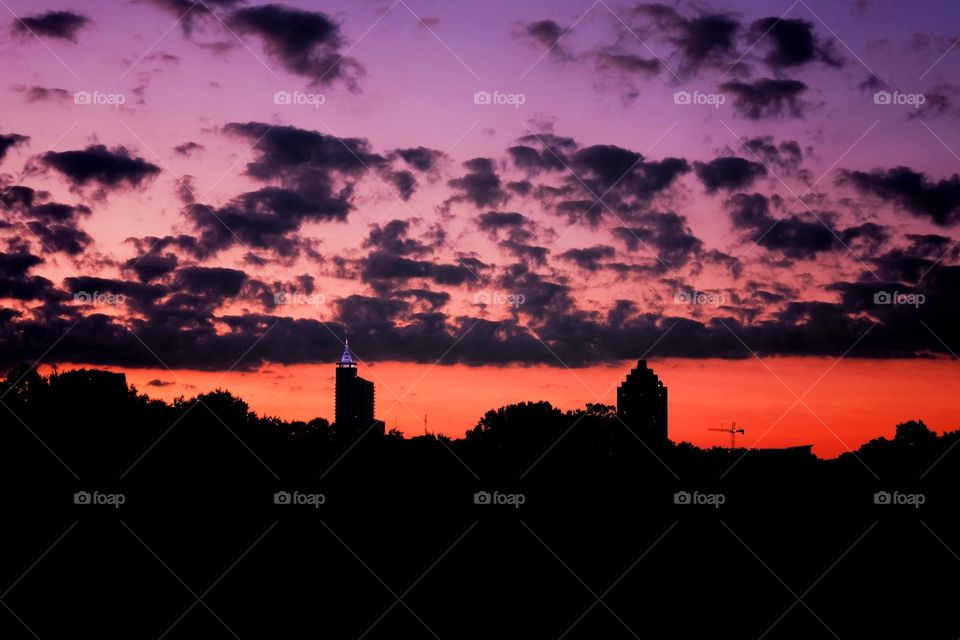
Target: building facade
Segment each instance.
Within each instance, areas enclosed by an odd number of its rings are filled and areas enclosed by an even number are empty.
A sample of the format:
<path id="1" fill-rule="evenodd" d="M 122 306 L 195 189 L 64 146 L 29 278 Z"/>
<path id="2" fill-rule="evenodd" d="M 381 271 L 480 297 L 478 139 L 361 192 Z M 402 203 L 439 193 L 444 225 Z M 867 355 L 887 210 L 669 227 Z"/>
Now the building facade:
<path id="1" fill-rule="evenodd" d="M 375 419 L 375 390 L 374 383 L 359 377 L 356 362 L 352 355 L 347 342 L 340 360 L 337 363 L 335 383 L 335 424 L 341 433 L 355 432 L 363 435 L 372 429 L 382 434 L 384 425 Z"/>
<path id="2" fill-rule="evenodd" d="M 630 429 L 648 445 L 665 443 L 668 438 L 668 398 L 667 389 L 659 378 L 647 365 L 646 360 L 640 360 L 617 389 L 617 414 Z"/>

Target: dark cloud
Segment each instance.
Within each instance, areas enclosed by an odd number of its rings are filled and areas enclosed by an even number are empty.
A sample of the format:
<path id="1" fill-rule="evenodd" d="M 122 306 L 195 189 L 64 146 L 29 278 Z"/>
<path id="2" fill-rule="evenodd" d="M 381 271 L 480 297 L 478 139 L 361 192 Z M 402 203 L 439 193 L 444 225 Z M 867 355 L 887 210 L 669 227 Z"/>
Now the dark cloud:
<path id="1" fill-rule="evenodd" d="M 676 50 L 676 55 L 679 59 L 678 70 L 683 75 L 693 74 L 705 68 L 714 68 L 726 71 L 736 60 L 736 41 L 740 25 L 738 21 L 728 14 L 714 13 L 702 13 L 692 17 L 684 16 L 672 7 L 662 4 L 642 4 L 632 10 L 634 14 L 645 17 L 653 23 L 653 34 L 663 36 L 672 43 Z"/>
<path id="2" fill-rule="evenodd" d="M 90 216 L 92 212 L 90 208 L 83 205 L 71 205 L 54 202 L 52 202 L 30 206 L 23 215 L 48 224 L 56 223 L 75 222 L 79 217 L 86 216 Z"/>
<path id="3" fill-rule="evenodd" d="M 171 16 L 176 18 L 184 34 L 189 37 L 206 21 L 216 22 L 213 11 L 222 9 L 227 10 L 241 4 L 244 0 L 140 0 L 167 12 Z"/>
<path id="4" fill-rule="evenodd" d="M 798 80 L 762 78 L 753 82 L 728 82 L 720 85 L 721 91 L 733 94 L 733 104 L 737 112 L 746 119 L 755 120 L 784 116 L 803 117 L 806 105 L 800 97 L 809 89 L 806 84 Z"/>
<path id="5" fill-rule="evenodd" d="M 359 62 L 340 53 L 344 43 L 338 24 L 325 14 L 273 4 L 237 9 L 229 17 L 228 24 L 239 33 L 255 35 L 263 41 L 265 51 L 280 62 L 287 71 L 310 79 L 312 84 L 329 84 L 336 80 L 343 81 L 351 90 L 356 90 L 358 81 L 365 71 Z"/>
<path id="6" fill-rule="evenodd" d="M 868 239 L 880 231 L 874 227 L 856 227 L 844 230 L 837 229 L 831 220 L 832 216 L 821 212 L 817 219 L 807 220 L 792 214 L 776 218 L 770 210 L 770 199 L 765 195 L 756 193 L 751 195 L 740 193 L 731 197 L 726 204 L 729 210 L 734 227 L 748 232 L 748 240 L 772 251 L 780 251 L 790 259 L 813 259 L 820 253 L 842 249 L 844 245 L 840 240 L 845 233 L 851 241 L 861 238 Z"/>
<path id="7" fill-rule="evenodd" d="M 766 17 L 752 23 L 748 37 L 753 40 L 758 39 L 761 44 L 769 49 L 764 59 L 769 66 L 775 69 L 780 69 L 798 66 L 815 60 L 819 60 L 831 66 L 841 66 L 842 63 L 830 47 L 819 42 L 813 30 L 813 24 L 803 20 L 780 17 Z"/>
<path id="8" fill-rule="evenodd" d="M 120 146 L 109 149 L 103 145 L 92 145 L 83 150 L 59 152 L 46 152 L 40 156 L 40 162 L 47 167 L 55 169 L 62 174 L 75 186 L 83 186 L 93 183 L 105 190 L 117 189 L 124 186 L 138 187 L 161 172 L 160 167 L 134 155 L 124 147 Z"/>
<path id="9" fill-rule="evenodd" d="M 94 241 L 89 234 L 71 224 L 52 224 L 33 221 L 27 223 L 27 227 L 41 243 L 46 251 L 61 252 L 74 256 L 81 254 Z"/>
<path id="10" fill-rule="evenodd" d="M 955 224 L 960 216 L 960 176 L 954 174 L 947 179 L 934 180 L 925 174 L 904 166 L 887 169 L 875 169 L 870 172 L 842 170 L 836 182 L 841 185 L 850 184 L 862 193 L 872 195 L 891 202 L 916 217 L 926 218 L 939 225 L 944 226 Z"/>
<path id="11" fill-rule="evenodd" d="M 179 155 L 186 157 L 188 157 L 195 153 L 205 151 L 205 146 L 199 143 L 193 141 L 189 141 L 174 147 L 174 152 Z"/>
<path id="12" fill-rule="evenodd" d="M 43 262 L 42 258 L 25 252 L 15 253 L 0 252 L 0 299 L 31 300 L 42 299 L 50 296 L 53 292 L 53 283 L 45 278 L 28 273 L 34 268 Z"/>
<path id="13" fill-rule="evenodd" d="M 56 101 L 65 102 L 71 100 L 73 94 L 65 89 L 44 87 L 35 85 L 31 86 L 21 85 L 15 85 L 10 88 L 14 91 L 23 95 L 26 102 L 30 103 L 43 102 L 52 102 Z"/>
<path id="14" fill-rule="evenodd" d="M 496 171 L 492 159 L 479 157 L 464 162 L 462 166 L 469 171 L 462 177 L 447 181 L 449 186 L 462 192 L 446 201 L 448 205 L 453 202 L 466 201 L 473 204 L 478 208 L 495 207 L 509 200 L 510 194 L 503 189 L 502 182 Z"/>
<path id="15" fill-rule="evenodd" d="M 179 259 L 174 253 L 161 254 L 150 254 L 131 259 L 124 263 L 123 268 L 134 272 L 142 283 L 148 283 L 152 280 L 163 277 L 172 272 L 178 265 Z"/>
<path id="16" fill-rule="evenodd" d="M 24 144 L 31 139 L 27 136 L 17 134 L 0 134 L 0 163 L 4 160 L 8 151 L 13 148 Z"/>
<path id="17" fill-rule="evenodd" d="M 706 163 L 700 162 L 694 162 L 694 170 L 697 176 L 703 183 L 708 193 L 714 193 L 720 190 L 738 190 L 748 187 L 753 184 L 756 179 L 767 175 L 767 169 L 763 164 L 752 162 L 740 157 L 720 157 Z"/>
<path id="18" fill-rule="evenodd" d="M 678 269 L 686 265 L 691 259 L 702 255 L 704 249 L 703 242 L 692 233 L 685 217 L 672 212 L 661 213 L 655 212 L 647 212 L 634 218 L 638 225 L 629 227 L 615 227 L 612 231 L 613 235 L 624 243 L 628 250 L 636 251 L 642 246 L 650 249 L 656 254 L 656 261 L 650 267 L 651 271 L 658 273 L 668 270 Z"/>
<path id="19" fill-rule="evenodd" d="M 180 290 L 196 294 L 210 294 L 227 297 L 234 297 L 239 294 L 247 279 L 247 275 L 242 271 L 227 268 L 194 266 L 181 268 L 175 272 L 174 285 Z"/>
<path id="20" fill-rule="evenodd" d="M 577 149 L 578 145 L 572 138 L 557 136 L 553 134 L 544 133 L 526 135 L 517 140 L 520 144 L 508 148 L 507 151 L 515 167 L 532 175 L 536 175 L 544 171 L 559 171 L 564 169 L 567 165 L 570 153 Z"/>
<path id="21" fill-rule="evenodd" d="M 575 264 L 580 268 L 589 271 L 597 271 L 601 266 L 600 261 L 614 257 L 616 252 L 613 247 L 605 245 L 596 245 L 594 246 L 580 249 L 576 248 L 566 251 L 557 255 L 557 258 L 571 262 Z"/>
<path id="22" fill-rule="evenodd" d="M 421 172 L 427 172 L 434 168 L 445 156 L 444 152 L 420 146 L 419 147 L 398 149 L 391 153 L 391 157 L 398 157 L 411 167 Z"/>
<path id="23" fill-rule="evenodd" d="M 550 249 L 542 246 L 529 244 L 509 239 L 500 242 L 499 245 L 502 249 L 515 257 L 519 260 L 525 262 L 530 262 L 541 265 L 545 264 L 547 256 L 550 254 Z"/>
<path id="24" fill-rule="evenodd" d="M 430 280 L 440 285 L 460 286 L 478 280 L 477 266 L 469 264 L 462 260 L 457 264 L 443 264 L 430 259 L 419 259 L 433 253 L 436 246 L 419 239 L 409 237 L 411 222 L 407 220 L 392 220 L 382 227 L 377 224 L 372 225 L 370 233 L 364 241 L 363 246 L 371 250 L 365 257 L 359 260 L 362 279 L 367 282 L 381 284 L 386 288 L 391 288 L 393 283 L 417 279 Z M 435 237 L 430 240 L 438 242 Z"/>
<path id="25" fill-rule="evenodd" d="M 526 37 L 548 50 L 554 57 L 567 59 L 571 56 L 564 48 L 560 46 L 560 42 L 568 30 L 550 19 L 546 19 L 533 22 L 525 25 L 523 32 Z"/>
<path id="26" fill-rule="evenodd" d="M 147 386 L 156 387 L 165 387 L 174 385 L 174 383 L 169 381 L 165 381 L 158 379 L 152 379 L 146 383 Z"/>
<path id="27" fill-rule="evenodd" d="M 246 173 L 257 180 L 278 184 L 238 195 L 221 208 L 201 203 L 189 203 L 184 211 L 199 233 L 198 245 L 202 256 L 212 254 L 240 243 L 253 248 L 268 249 L 283 257 L 294 257 L 307 245 L 296 233 L 305 221 L 344 221 L 353 208 L 352 199 L 356 182 L 371 171 L 386 172 L 389 165 L 384 157 L 372 152 L 366 140 L 328 136 L 321 133 L 288 126 L 274 126 L 262 123 L 229 123 L 223 131 L 251 142 L 256 156 L 246 167 Z"/>
<path id="28" fill-rule="evenodd" d="M 400 256 L 421 256 L 433 252 L 433 247 L 417 239 L 408 237 L 412 221 L 395 219 L 382 226 L 376 223 L 372 225 L 369 233 L 362 244 L 365 247 Z"/>
<path id="29" fill-rule="evenodd" d="M 85 16 L 69 11 L 50 11 L 45 13 L 21 17 L 14 20 L 12 24 L 12 32 L 23 36 L 35 35 L 61 39 L 76 43 L 78 31 L 91 24 L 91 20 Z"/>
<path id="30" fill-rule="evenodd" d="M 772 136 L 767 135 L 745 139 L 742 143 L 742 147 L 767 165 L 775 166 L 787 172 L 795 171 L 800 168 L 803 158 L 803 154 L 799 142 L 792 140 L 787 140 L 776 144 Z"/>

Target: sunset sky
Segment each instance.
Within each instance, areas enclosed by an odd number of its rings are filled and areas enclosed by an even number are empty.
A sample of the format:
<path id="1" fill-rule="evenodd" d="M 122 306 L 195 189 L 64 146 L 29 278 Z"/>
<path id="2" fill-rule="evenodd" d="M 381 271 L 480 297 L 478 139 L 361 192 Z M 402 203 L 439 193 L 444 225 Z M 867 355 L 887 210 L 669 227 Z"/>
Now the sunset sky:
<path id="1" fill-rule="evenodd" d="M 814 444 L 817 455 L 835 456 L 916 417 L 938 430 L 959 428 L 960 252 L 955 239 L 960 213 L 959 4 L 936 0 L 818 0 L 648 4 L 608 0 L 448 2 L 434 0 L 257 3 L 234 0 L 135 0 L 131 2 L 0 0 L 0 205 L 0 367 L 42 361 L 41 371 L 90 365 L 125 372 L 140 391 L 166 400 L 223 387 L 246 399 L 255 411 L 292 419 L 333 418 L 333 367 L 348 336 L 364 376 L 377 384 L 377 417 L 413 436 L 426 429 L 458 438 L 487 410 L 521 400 L 548 400 L 565 410 L 615 400 L 616 384 L 644 357 L 670 389 L 670 437 L 704 446 L 727 445 L 726 435 L 707 430 L 737 420 L 747 446 Z"/>

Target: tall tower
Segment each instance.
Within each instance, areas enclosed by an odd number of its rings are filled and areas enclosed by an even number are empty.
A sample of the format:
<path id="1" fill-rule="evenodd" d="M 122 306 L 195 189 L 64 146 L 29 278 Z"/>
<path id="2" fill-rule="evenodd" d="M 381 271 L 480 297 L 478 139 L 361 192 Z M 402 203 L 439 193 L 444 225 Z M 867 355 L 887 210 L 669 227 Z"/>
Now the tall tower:
<path id="1" fill-rule="evenodd" d="M 372 428 L 376 429 L 375 410 L 375 392 L 374 383 L 359 377 L 356 362 L 352 355 L 347 341 L 342 355 L 337 364 L 335 384 L 335 424 L 341 433 L 353 432 L 362 435 Z M 382 435 L 383 429 L 381 425 L 379 431 Z"/>
<path id="2" fill-rule="evenodd" d="M 645 360 L 639 360 L 636 368 L 632 369 L 617 390 L 617 414 L 630 429 L 648 445 L 665 443 L 668 437 L 667 414 L 668 402 L 667 389 L 659 378 L 647 365 Z"/>

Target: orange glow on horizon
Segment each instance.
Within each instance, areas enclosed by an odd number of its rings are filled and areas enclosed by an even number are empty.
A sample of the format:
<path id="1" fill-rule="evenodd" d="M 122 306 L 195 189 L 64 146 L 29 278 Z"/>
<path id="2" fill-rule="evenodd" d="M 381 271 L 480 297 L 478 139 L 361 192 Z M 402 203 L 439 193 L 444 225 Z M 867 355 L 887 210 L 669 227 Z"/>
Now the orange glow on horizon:
<path id="1" fill-rule="evenodd" d="M 896 423 L 920 418 L 936 431 L 953 430 L 960 422 L 960 410 L 951 399 L 960 394 L 960 368 L 953 360 L 835 360 L 827 358 L 770 358 L 762 360 L 662 360 L 649 363 L 669 389 L 669 428 L 672 441 L 688 441 L 702 447 L 728 446 L 728 436 L 707 430 L 735 420 L 747 430 L 737 441 L 747 447 L 778 447 L 812 443 L 818 456 L 833 457 L 878 436 L 891 437 Z M 592 401 L 615 405 L 616 388 L 634 362 L 570 370 L 553 367 L 501 367 L 433 366 L 413 363 L 383 362 L 360 365 L 360 375 L 376 383 L 378 419 L 410 436 L 424 434 L 424 415 L 430 432 L 459 438 L 487 411 L 514 402 L 545 400 L 564 410 L 580 408 Z M 269 365 L 256 372 L 209 372 L 97 367 L 126 373 L 128 382 L 148 396 L 167 400 L 223 388 L 244 399 L 257 414 L 299 420 L 333 416 L 334 365 Z M 151 386 L 152 379 L 172 384 Z M 803 398 L 799 403 L 791 390 Z"/>

